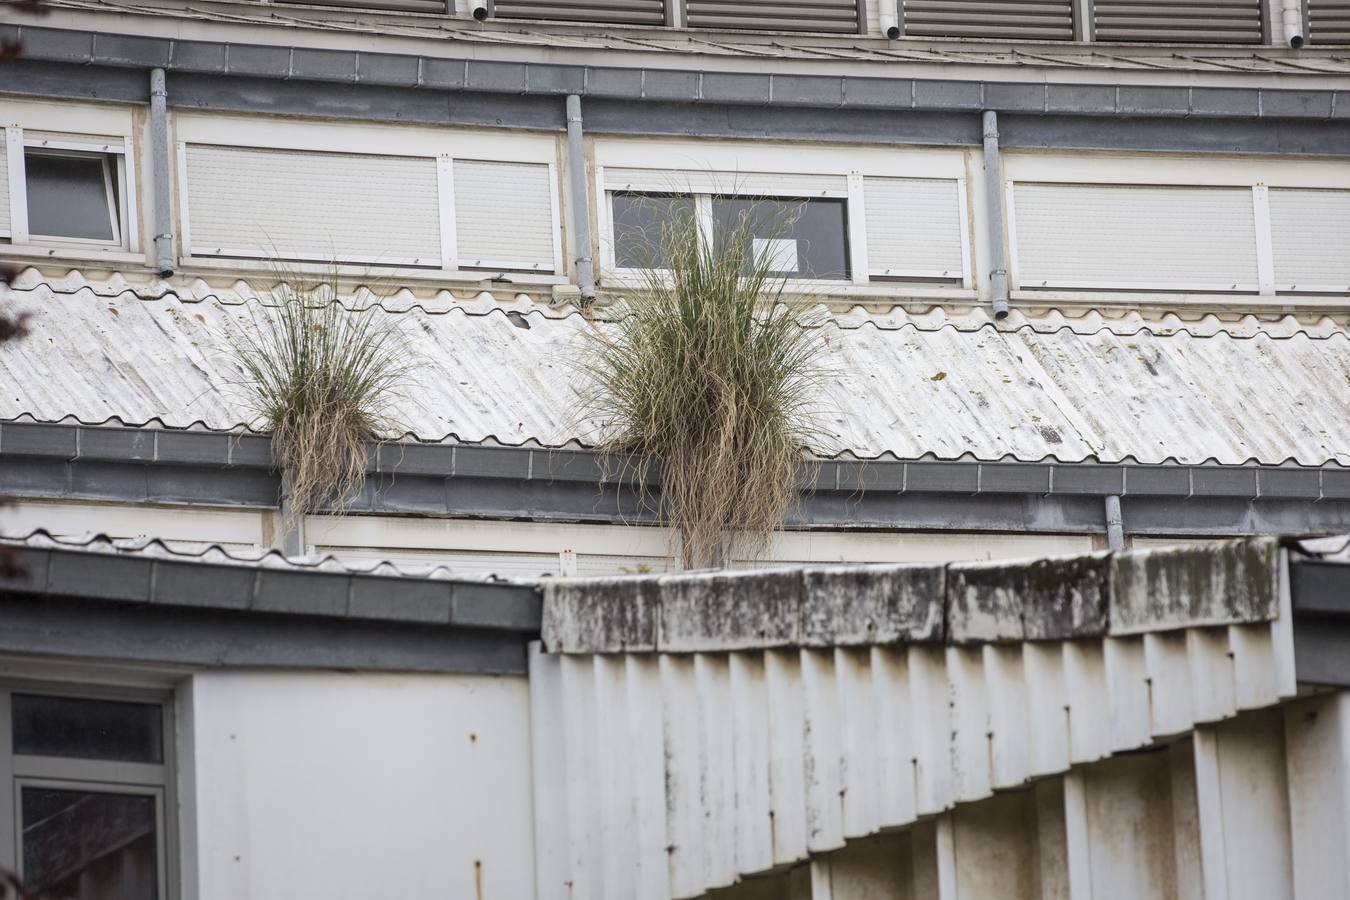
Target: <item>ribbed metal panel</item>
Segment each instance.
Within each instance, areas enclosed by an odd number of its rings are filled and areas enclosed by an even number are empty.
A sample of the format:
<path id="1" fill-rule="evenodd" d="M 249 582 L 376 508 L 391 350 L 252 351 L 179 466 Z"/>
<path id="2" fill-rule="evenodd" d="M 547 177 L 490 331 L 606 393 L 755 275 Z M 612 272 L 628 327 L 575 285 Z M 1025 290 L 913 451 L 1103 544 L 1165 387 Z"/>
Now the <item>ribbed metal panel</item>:
<path id="1" fill-rule="evenodd" d="M 1309 35 L 1311 40 L 1319 44 L 1350 43 L 1350 0 L 1308 0 Z"/>
<path id="2" fill-rule="evenodd" d="M 857 33 L 859 25 L 857 0 L 686 0 L 686 22 L 692 28 L 727 28 L 761 30 Z"/>
<path id="3" fill-rule="evenodd" d="M 869 178 L 864 179 L 864 192 L 868 259 L 871 275 L 911 275 L 928 274 L 943 277 L 961 277 L 963 262 L 958 182 L 954 179 Z"/>
<path id="4" fill-rule="evenodd" d="M 499 18 L 541 19 L 585 23 L 598 23 L 660 25 L 666 24 L 665 0 L 494 0 L 493 15 Z"/>
<path id="5" fill-rule="evenodd" d="M 1254 209 L 1251 188 L 1017 183 L 1014 194 L 1015 247 L 1018 282 L 1023 287 L 1105 287 L 1172 290 L 1255 290 L 1258 282 Z"/>
<path id="6" fill-rule="evenodd" d="M 1350 190 L 1270 189 L 1269 196 L 1274 265 L 1277 286 L 1281 289 L 1328 289 L 1342 292 L 1350 291 L 1350 202 Z"/>
<path id="7" fill-rule="evenodd" d="M 308 5 L 326 6 L 397 12 L 415 12 L 435 14 L 447 14 L 447 0 L 275 0 L 280 3 L 294 3 Z"/>
<path id="8" fill-rule="evenodd" d="M 1262 39 L 1262 16 L 1260 0 L 1096 0 L 1094 7 L 1095 38 L 1100 41 L 1154 42 L 1260 43 Z"/>
<path id="9" fill-rule="evenodd" d="M 0 234 L 8 235 L 11 229 L 10 214 L 10 196 L 9 191 L 7 154 L 4 140 L 0 139 Z"/>
<path id="10" fill-rule="evenodd" d="M 1014 38 L 1020 39 L 1073 40 L 1073 0 L 902 0 L 903 27 L 906 34 L 914 36 Z"/>
<path id="11" fill-rule="evenodd" d="M 440 234 L 436 160 L 424 158 L 195 145 L 186 147 L 189 245 L 191 254 L 322 259 L 343 258 L 380 263 L 434 265 L 440 260 Z"/>
<path id="12" fill-rule="evenodd" d="M 454 164 L 454 179 L 458 264 L 463 267 L 533 268 L 550 272 L 554 268 L 553 205 L 549 170 L 547 165 L 456 160 Z"/>

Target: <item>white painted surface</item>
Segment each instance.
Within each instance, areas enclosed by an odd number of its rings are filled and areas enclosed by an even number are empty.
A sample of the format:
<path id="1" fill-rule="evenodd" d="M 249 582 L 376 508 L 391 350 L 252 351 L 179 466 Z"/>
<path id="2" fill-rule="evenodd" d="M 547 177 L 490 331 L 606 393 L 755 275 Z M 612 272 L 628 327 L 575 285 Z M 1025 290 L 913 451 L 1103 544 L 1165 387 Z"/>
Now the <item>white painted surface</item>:
<path id="1" fill-rule="evenodd" d="M 534 896 L 529 707 L 525 678 L 266 672 L 209 672 L 193 675 L 190 686 L 193 721 L 190 742 L 196 781 L 196 833 L 200 856 L 196 900 L 237 900 L 248 897 L 324 900 L 336 897 L 437 897 L 522 899 Z"/>

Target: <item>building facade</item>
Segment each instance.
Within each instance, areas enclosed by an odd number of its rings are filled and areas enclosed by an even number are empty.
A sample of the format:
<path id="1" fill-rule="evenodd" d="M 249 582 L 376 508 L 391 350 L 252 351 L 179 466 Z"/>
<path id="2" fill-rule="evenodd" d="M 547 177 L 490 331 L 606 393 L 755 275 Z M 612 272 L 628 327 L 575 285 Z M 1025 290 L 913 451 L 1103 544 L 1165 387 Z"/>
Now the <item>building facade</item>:
<path id="1" fill-rule="evenodd" d="M 527 898 L 691 897 L 730 886 L 749 897 L 1340 897 L 1347 881 L 1330 850 L 1345 832 L 1346 708 L 1336 672 L 1295 668 L 1335 655 L 1336 644 L 1289 645 L 1245 676 L 1223 661 L 1275 643 L 1294 613 L 1159 624 L 1163 638 L 1096 630 L 1048 654 L 1003 631 L 954 651 L 950 634 L 924 636 L 903 668 L 941 685 L 1065 684 L 1064 665 L 1088 642 L 1079 708 L 1113 709 L 1124 738 L 993 775 L 903 812 L 792 830 L 732 861 L 713 851 L 735 829 L 678 791 L 722 744 L 639 747 L 679 757 L 670 769 L 618 770 L 640 803 L 675 802 L 665 820 L 628 809 L 584 751 L 745 707 L 772 689 L 779 703 L 858 702 L 860 644 L 722 646 L 704 636 L 675 651 L 524 650 L 541 626 L 508 584 L 461 591 L 388 573 L 446 566 L 460 578 L 622 575 L 670 571 L 670 539 L 628 476 L 596 456 L 577 365 L 580 341 L 642 283 L 644 259 L 625 243 L 662 203 L 695 210 L 709 233 L 748 200 L 802 210 L 774 250 L 785 258 L 788 298 L 819 313 L 830 376 L 817 397 L 827 434 L 767 562 L 930 564 L 1184 546 L 1201 539 L 1350 532 L 1350 8 L 1341 0 L 969 0 L 477 0 L 304 3 L 44 0 L 40 13 L 0 7 L 0 38 L 19 52 L 0 63 L 0 259 L 17 270 L 0 303 L 29 313 L 29 336 L 0 350 L 0 520 L 31 558 L 27 586 L 5 588 L 0 732 L 15 808 L 0 807 L 0 863 L 88 900 L 116 885 L 139 900 L 390 895 Z M 289 529 L 284 483 L 240 393 L 227 334 L 263 322 L 278 278 L 335 277 L 350 309 L 376 306 L 404 341 L 414 381 L 389 411 L 402 436 L 371 447 L 366 483 L 345 516 L 313 515 Z M 1192 827 L 1184 817 L 1235 805 L 1248 768 L 1267 790 L 1250 809 L 1287 811 L 1273 831 Z M 64 871 L 74 815 L 88 832 L 127 837 L 136 848 Z M 1153 702 L 1171 677 L 1253 693 L 1182 711 Z M 657 846 L 707 812 L 709 856 L 696 864 L 677 850 L 660 878 Z M 1036 867 L 1016 869 L 1017 890 L 974 876 L 1028 855 L 1009 823 L 1035 820 Z M 107 721 L 120 738 L 91 749 L 43 723 Z M 806 792 L 794 772 L 814 751 L 775 739 L 776 784 Z M 980 693 L 964 734 L 1014 701 Z M 786 665 L 735 696 L 719 677 Z M 596 785 L 598 806 L 547 807 L 579 785 Z M 1135 832 L 1112 830 L 1109 813 L 1131 797 Z M 606 837 L 632 826 L 642 844 L 624 857 Z M 806 714 L 765 724 L 796 733 Z M 631 706 L 631 720 L 585 717 Z"/>

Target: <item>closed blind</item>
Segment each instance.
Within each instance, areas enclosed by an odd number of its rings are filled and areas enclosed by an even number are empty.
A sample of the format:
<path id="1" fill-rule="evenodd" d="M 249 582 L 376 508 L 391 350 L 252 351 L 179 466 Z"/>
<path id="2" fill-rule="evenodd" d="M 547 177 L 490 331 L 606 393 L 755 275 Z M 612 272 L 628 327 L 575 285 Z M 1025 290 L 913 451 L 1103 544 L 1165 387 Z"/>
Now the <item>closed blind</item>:
<path id="1" fill-rule="evenodd" d="M 550 271 L 554 270 L 553 202 L 548 165 L 457 160 L 454 164 L 454 182 L 458 262 L 461 267 L 498 267 Z"/>
<path id="2" fill-rule="evenodd" d="M 686 18 L 688 26 L 698 28 L 725 28 L 738 29 L 856 33 L 859 27 L 857 0 L 686 0 Z"/>
<path id="3" fill-rule="evenodd" d="M 847 193 L 847 180 L 846 176 L 741 173 L 729 172 L 656 170 L 614 167 L 604 169 L 605 189 L 612 191 L 639 191 L 643 192 L 724 194 L 751 197 L 782 197 L 809 198 L 833 194 L 841 197 Z"/>
<path id="4" fill-rule="evenodd" d="M 1322 44 L 1350 43 L 1350 0 L 1308 0 L 1307 8 L 1309 23 L 1309 40 Z"/>
<path id="5" fill-rule="evenodd" d="M 494 0 L 493 15 L 500 18 L 524 18 L 579 22 L 651 25 L 662 25 L 666 23 L 665 0 Z"/>
<path id="6" fill-rule="evenodd" d="M 961 277 L 963 268 L 960 211 L 957 180 L 951 179 L 915 179 L 866 177 L 864 181 L 864 200 L 869 268 L 872 275 L 926 275 L 951 278 Z"/>
<path id="7" fill-rule="evenodd" d="M 0 129 L 0 234 L 9 235 L 11 231 L 9 181 L 6 143 L 3 129 Z"/>
<path id="8" fill-rule="evenodd" d="M 234 255 L 326 260 L 338 258 L 377 263 L 437 265 L 441 256 L 436 164 L 435 159 L 319 152 L 189 145 L 186 158 L 190 252 L 196 255 Z"/>
<path id="9" fill-rule="evenodd" d="M 1093 6 L 1095 37 L 1100 41 L 1259 43 L 1262 39 L 1262 25 L 1261 0 L 1096 0 Z"/>
<path id="10" fill-rule="evenodd" d="M 1106 286 L 1167 289 L 1254 290 L 1257 284 L 1256 241 L 1251 188 L 1017 183 L 1014 189 L 1015 245 L 1019 284 L 1024 287 L 1048 286 L 1083 287 Z"/>
<path id="11" fill-rule="evenodd" d="M 1350 292 L 1350 190 L 1269 189 L 1269 198 L 1276 285 L 1281 289 L 1314 288 Z"/>
<path id="12" fill-rule="evenodd" d="M 1014 39 L 1073 40 L 1073 21 L 1072 0 L 951 0 L 903 0 L 902 11 L 905 34 L 913 36 L 1009 38 Z"/>

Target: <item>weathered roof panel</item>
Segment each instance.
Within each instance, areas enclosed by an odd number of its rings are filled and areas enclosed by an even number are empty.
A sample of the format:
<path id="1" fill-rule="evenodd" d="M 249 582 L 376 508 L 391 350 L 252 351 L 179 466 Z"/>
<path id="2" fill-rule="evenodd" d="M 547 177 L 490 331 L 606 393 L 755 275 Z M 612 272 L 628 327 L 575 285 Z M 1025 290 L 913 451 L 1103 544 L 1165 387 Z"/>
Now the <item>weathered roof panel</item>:
<path id="1" fill-rule="evenodd" d="M 1290 317 L 1267 325 L 1250 316 L 1229 325 L 1211 316 L 1195 325 L 1127 317 L 1112 325 L 1098 314 L 1078 320 L 1082 332 L 1060 313 L 1034 318 L 1020 314 L 997 326 L 980 314 L 868 312 L 856 307 L 824 325 L 825 362 L 832 375 L 822 389 L 818 407 L 831 443 L 818 451 L 872 458 L 877 456 L 1079 461 L 1202 462 L 1322 465 L 1350 461 L 1350 334 L 1327 319 L 1306 328 Z M 32 336 L 0 354 L 0 419 L 70 420 L 232 430 L 250 421 L 247 399 L 227 350 L 227 330 L 266 318 L 266 307 L 256 299 L 186 301 L 169 292 L 152 299 L 82 287 L 66 293 L 39 281 L 20 281 L 15 305 L 35 312 Z M 432 305 L 408 305 L 380 313 L 397 317 L 417 366 L 416 378 L 389 412 L 413 437 L 426 441 L 562 444 L 594 443 L 600 424 L 583 416 L 576 367 L 591 321 L 574 311 L 562 315 L 522 296 L 503 308 L 478 297 L 461 302 L 447 294 Z"/>

